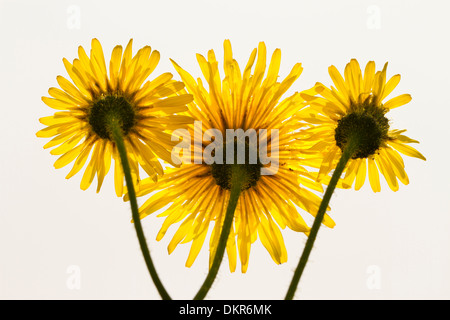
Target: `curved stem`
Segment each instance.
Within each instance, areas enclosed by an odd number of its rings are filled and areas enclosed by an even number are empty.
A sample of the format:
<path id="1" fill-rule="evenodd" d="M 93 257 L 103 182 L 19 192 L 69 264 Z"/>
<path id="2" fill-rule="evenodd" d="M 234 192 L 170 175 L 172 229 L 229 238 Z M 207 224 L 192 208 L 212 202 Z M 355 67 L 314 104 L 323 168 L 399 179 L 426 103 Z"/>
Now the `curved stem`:
<path id="1" fill-rule="evenodd" d="M 122 130 L 118 122 L 113 119 L 109 123 L 113 138 L 119 153 L 128 191 L 132 213 L 132 217 L 142 253 L 149 272 L 154 283 L 162 299 L 167 300 L 171 299 L 164 287 L 158 276 L 152 261 L 146 241 L 140 219 L 136 196 L 129 163 L 123 138 Z"/>
<path id="2" fill-rule="evenodd" d="M 313 246 L 331 197 L 334 191 L 342 173 L 344 170 L 347 163 L 354 153 L 358 146 L 358 138 L 349 139 L 349 140 L 334 171 L 329 184 L 323 197 L 309 235 L 305 245 L 305 247 L 297 267 L 295 271 L 286 295 L 284 300 L 292 300 L 305 267 Z"/>
<path id="3" fill-rule="evenodd" d="M 213 262 L 207 276 L 197 294 L 195 295 L 194 300 L 200 300 L 204 299 L 211 287 L 211 286 L 215 279 L 221 264 L 223 258 L 232 224 L 237 203 L 241 192 L 241 187 L 245 173 L 241 171 L 240 165 L 233 165 L 232 170 L 231 185 L 230 196 L 226 212 L 218 245 L 214 257 Z"/>

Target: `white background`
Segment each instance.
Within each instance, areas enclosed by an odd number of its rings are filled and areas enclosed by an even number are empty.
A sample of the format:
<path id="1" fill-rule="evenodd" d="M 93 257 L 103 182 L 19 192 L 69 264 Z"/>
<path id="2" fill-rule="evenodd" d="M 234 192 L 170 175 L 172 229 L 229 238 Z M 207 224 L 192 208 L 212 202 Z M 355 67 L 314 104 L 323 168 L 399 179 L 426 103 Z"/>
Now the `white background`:
<path id="1" fill-rule="evenodd" d="M 152 77 L 169 70 L 179 79 L 168 58 L 173 59 L 196 77 L 202 75 L 194 54 L 214 49 L 220 62 L 223 55 L 223 40 L 230 38 L 237 61 L 245 66 L 251 50 L 264 40 L 270 56 L 275 48 L 283 50 L 280 78 L 284 78 L 296 62 L 303 63 L 304 71 L 289 93 L 310 88 L 316 81 L 331 84 L 326 68 L 333 64 L 341 71 L 351 58 L 357 58 L 362 66 L 374 59 L 379 70 L 389 60 L 388 77 L 400 72 L 402 79 L 394 94 L 410 93 L 413 99 L 410 103 L 389 113 L 393 128 L 408 129 L 407 135 L 422 142 L 416 147 L 427 157 L 427 161 L 405 157 L 406 170 L 410 178 L 410 184 L 393 193 L 383 180 L 381 193 L 373 194 L 368 183 L 360 191 L 338 190 L 332 198 L 332 216 L 337 224 L 334 229 L 322 228 L 296 295 L 296 299 L 448 299 L 450 295 L 450 228 L 448 151 L 449 123 L 449 18 L 450 6 L 448 1 L 272 1 L 206 1 L 74 1 L 0 1 L 0 153 L 0 299 L 160 299 L 147 273 L 130 218 L 129 205 L 115 196 L 111 174 L 107 177 L 100 193 L 95 193 L 95 183 L 86 192 L 78 188 L 82 173 L 66 181 L 70 166 L 57 170 L 52 165 L 57 158 L 41 147 L 49 140 L 38 138 L 34 134 L 43 127 L 37 119 L 53 113 L 41 100 L 50 86 L 57 86 L 56 75 L 67 76 L 62 61 L 63 56 L 70 61 L 77 57 L 77 47 L 81 45 L 89 52 L 91 38 L 96 37 L 102 42 L 107 60 L 115 44 L 126 45 L 130 38 L 134 39 L 133 53 L 146 44 L 161 52 L 161 62 Z M 275 264 L 259 241 L 253 245 L 247 274 L 231 273 L 225 260 L 208 299 L 283 299 L 304 244 L 305 235 L 283 230 L 290 260 L 281 266 Z M 184 267 L 190 245 L 180 245 L 171 256 L 166 253 L 173 229 L 160 243 L 153 240 L 163 220 L 153 216 L 142 221 L 157 269 L 170 295 L 176 299 L 192 299 L 206 274 L 208 254 L 206 245 L 192 268 Z"/>

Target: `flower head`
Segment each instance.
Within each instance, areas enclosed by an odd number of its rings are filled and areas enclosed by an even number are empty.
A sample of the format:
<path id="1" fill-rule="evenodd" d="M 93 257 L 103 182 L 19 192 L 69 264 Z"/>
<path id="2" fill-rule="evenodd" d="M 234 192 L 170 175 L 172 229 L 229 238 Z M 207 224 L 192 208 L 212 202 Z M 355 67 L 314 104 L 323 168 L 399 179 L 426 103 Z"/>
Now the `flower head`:
<path id="1" fill-rule="evenodd" d="M 287 261 L 287 254 L 280 228 L 288 227 L 299 232 L 308 232 L 309 228 L 299 213 L 297 206 L 315 215 L 321 199 L 308 188 L 320 192 L 322 188 L 302 165 L 302 141 L 298 139 L 298 127 L 294 116 L 305 105 L 298 92 L 280 101 L 280 99 L 302 72 L 301 64 L 295 64 L 288 76 L 281 82 L 277 81 L 281 57 L 279 48 L 273 53 L 266 76 L 266 47 L 262 41 L 252 52 L 249 61 L 242 71 L 232 54 L 231 44 L 227 39 L 224 43 L 224 68 L 225 76 L 221 79 L 214 51 L 209 50 L 207 58 L 197 53 L 197 59 L 209 88 L 205 88 L 201 79 L 196 80 L 177 64 L 172 62 L 185 84 L 187 91 L 194 95 L 194 102 L 189 105 L 189 114 L 200 122 L 202 126 L 193 126 L 184 138 L 202 134 L 200 144 L 191 139 L 188 144 L 194 150 L 185 154 L 187 160 L 178 168 L 169 169 L 164 176 L 156 185 L 143 180 L 139 187 L 138 196 L 153 194 L 140 208 L 141 218 L 168 206 L 160 215 L 166 218 L 156 238 L 161 239 L 172 224 L 181 223 L 168 247 L 170 254 L 179 243 L 193 242 L 186 265 L 191 266 L 203 245 L 211 223 L 214 225 L 209 242 L 211 263 L 217 246 L 230 194 L 232 165 L 226 158 L 230 150 L 234 150 L 234 157 L 245 155 L 242 162 L 231 156 L 232 163 L 240 166 L 243 182 L 226 250 L 231 271 L 235 271 L 238 252 L 243 273 L 248 267 L 251 244 L 259 238 L 277 264 Z M 227 137 L 228 132 L 249 133 L 248 139 L 221 141 L 218 136 Z M 265 151 L 273 161 L 269 162 L 261 157 L 261 150 Z M 327 215 L 323 223 L 331 227 L 335 224 Z M 258 155 L 251 162 L 250 157 L 252 149 Z M 205 155 L 212 157 L 215 161 L 209 161 Z M 267 145 L 256 143 L 266 141 Z M 251 131 L 255 140 L 251 141 Z M 215 148 L 211 148 L 213 140 Z"/>
<path id="2" fill-rule="evenodd" d="M 119 156 L 108 125 L 111 120 L 118 121 L 122 130 L 134 180 L 139 181 L 139 165 L 154 181 L 164 173 L 158 158 L 173 164 L 170 151 L 174 144 L 170 138 L 170 130 L 184 126 L 193 121 L 190 117 L 176 114 L 187 110 L 186 104 L 193 100 L 191 95 L 177 93 L 185 87 L 183 83 L 172 80 L 172 74 L 166 73 L 162 74 L 151 81 L 145 81 L 156 67 L 160 58 L 159 52 L 145 46 L 132 56 L 132 39 L 124 49 L 119 45 L 112 50 L 108 73 L 101 44 L 97 39 L 93 39 L 89 57 L 81 45 L 78 50 L 78 58 L 71 63 L 64 57 L 63 62 L 72 82 L 61 76 L 56 77 L 60 88 L 49 88 L 49 97 L 41 98 L 49 107 L 58 110 L 54 115 L 42 118 L 39 121 L 47 127 L 37 132 L 37 136 L 46 138 L 53 137 L 43 148 L 56 147 L 49 153 L 60 156 L 54 164 L 55 168 L 61 168 L 75 160 L 73 167 L 66 177 L 68 179 L 80 171 L 90 157 L 81 181 L 81 189 L 86 190 L 91 184 L 96 174 L 98 179 L 97 192 L 99 192 L 103 181 L 111 166 L 111 157 L 115 160 L 114 178 L 116 195 L 123 196 L 124 177 Z"/>
<path id="3" fill-rule="evenodd" d="M 398 180 L 404 184 L 408 184 L 409 180 L 404 168 L 404 163 L 399 153 L 425 160 L 424 156 L 408 144 L 418 142 L 402 134 L 407 130 L 390 129 L 390 122 L 386 116 L 390 110 L 410 102 L 411 97 L 408 93 L 400 95 L 383 102 L 397 86 L 400 80 L 400 75 L 395 75 L 387 81 L 386 76 L 387 62 L 381 71 L 375 72 L 375 64 L 372 60 L 367 64 L 363 74 L 357 61 L 353 59 L 347 64 L 343 77 L 333 65 L 328 70 L 335 86 L 330 88 L 318 82 L 312 89 L 305 91 L 301 94 L 309 104 L 309 117 L 301 119 L 314 124 L 304 132 L 303 140 L 311 142 L 311 150 L 318 153 L 323 160 L 321 163 L 318 178 L 320 180 L 324 179 L 336 165 L 350 139 L 357 140 L 358 147 L 347 165 L 341 186 L 348 188 L 354 184 L 356 191 L 363 186 L 368 171 L 369 182 L 374 192 L 381 191 L 379 175 L 379 170 L 385 178 L 390 188 L 396 192 L 399 187 Z"/>

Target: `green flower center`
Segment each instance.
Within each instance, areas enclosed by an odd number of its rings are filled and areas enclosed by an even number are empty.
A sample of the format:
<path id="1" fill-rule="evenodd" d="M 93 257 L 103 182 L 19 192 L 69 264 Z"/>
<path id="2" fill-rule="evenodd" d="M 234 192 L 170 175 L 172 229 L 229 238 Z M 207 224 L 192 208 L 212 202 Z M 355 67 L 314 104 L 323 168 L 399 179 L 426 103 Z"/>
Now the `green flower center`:
<path id="1" fill-rule="evenodd" d="M 95 101 L 88 115 L 88 121 L 94 131 L 100 138 L 112 140 L 111 133 L 109 128 L 111 121 L 117 121 L 122 129 L 124 135 L 126 136 L 135 125 L 136 117 L 135 111 L 132 105 L 122 96 L 109 95 Z"/>
<path id="2" fill-rule="evenodd" d="M 347 144 L 350 138 L 355 138 L 359 146 L 352 157 L 353 159 L 362 158 L 366 158 L 376 153 L 383 141 L 388 140 L 389 121 L 385 116 L 387 109 L 375 105 L 371 96 L 361 104 L 351 106 L 348 113 L 338 121 L 338 124 L 335 130 L 335 135 L 336 145 L 343 151 Z"/>
<path id="3" fill-rule="evenodd" d="M 222 189 L 231 190 L 231 183 L 233 166 L 239 166 L 239 172 L 242 173 L 242 178 L 241 192 L 255 186 L 261 175 L 261 170 L 262 166 L 257 152 L 257 148 L 252 148 L 247 141 L 238 148 L 239 143 L 235 140 L 234 144 L 228 145 L 224 145 L 222 150 L 223 154 L 223 163 L 214 163 L 210 165 L 212 175 L 216 182 Z M 227 162 L 227 150 L 231 152 L 230 148 L 234 148 L 233 156 L 233 160 Z M 251 152 L 256 152 L 256 161 L 252 161 Z M 243 159 L 245 160 L 239 162 L 244 162 L 243 164 L 238 162 Z M 244 154 L 242 154 L 242 150 L 245 150 Z M 228 158 L 231 158 L 230 154 Z"/>

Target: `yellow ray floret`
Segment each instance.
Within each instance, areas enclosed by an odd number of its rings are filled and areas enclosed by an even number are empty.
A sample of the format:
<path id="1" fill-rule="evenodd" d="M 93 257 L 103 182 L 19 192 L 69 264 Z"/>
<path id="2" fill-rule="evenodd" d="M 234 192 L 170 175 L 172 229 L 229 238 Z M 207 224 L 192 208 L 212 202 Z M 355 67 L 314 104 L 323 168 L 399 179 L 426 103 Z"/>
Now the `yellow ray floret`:
<path id="1" fill-rule="evenodd" d="M 192 243 L 186 266 L 191 266 L 201 249 L 212 225 L 209 242 L 210 263 L 216 250 L 230 194 L 230 190 L 224 182 L 227 176 L 216 175 L 215 163 L 207 164 L 203 156 L 212 140 L 207 135 L 208 130 L 215 129 L 225 138 L 228 129 L 256 130 L 259 138 L 267 137 L 267 150 L 272 150 L 270 154 L 277 161 L 260 166 L 272 174 L 258 176 L 241 192 L 235 213 L 233 225 L 226 247 L 230 270 L 234 272 L 239 258 L 242 272 L 246 272 L 250 258 L 251 244 L 259 239 L 277 265 L 287 261 L 287 253 L 281 230 L 287 227 L 295 231 L 309 233 L 309 228 L 299 212 L 303 210 L 315 215 L 321 199 L 313 191 L 322 192 L 322 185 L 316 182 L 316 176 L 302 167 L 304 163 L 316 161 L 312 158 L 306 160 L 304 152 L 307 148 L 298 137 L 298 126 L 295 116 L 304 106 L 304 100 L 298 93 L 282 98 L 302 72 L 301 63 L 296 63 L 285 79 L 279 79 L 281 50 L 275 50 L 270 60 L 266 61 L 266 45 L 262 42 L 252 52 L 243 70 L 233 57 L 230 41 L 226 40 L 224 46 L 223 76 L 221 76 L 214 51 L 210 50 L 206 57 L 197 53 L 197 60 L 206 83 L 200 78 L 196 79 L 173 60 L 173 64 L 186 86 L 186 91 L 194 96 L 194 101 L 188 104 L 189 109 L 187 113 L 202 124 L 198 129 L 203 138 L 198 149 L 194 143 L 195 127 L 191 127 L 185 136 L 192 150 L 183 156 L 184 160 L 180 167 L 168 169 L 164 177 L 154 184 L 149 180 L 143 180 L 139 187 L 138 196 L 150 196 L 140 208 L 141 218 L 164 209 L 160 216 L 165 217 L 163 225 L 157 236 L 157 240 L 161 240 L 172 226 L 179 226 L 168 246 L 169 254 L 181 243 Z M 332 228 L 335 224 L 327 215 L 323 223 Z M 278 141 L 279 151 L 274 151 L 275 141 Z M 275 139 L 274 131 L 279 133 Z M 261 133 L 263 129 L 267 130 L 265 134 Z"/>
<path id="2" fill-rule="evenodd" d="M 339 129 L 349 116 L 365 117 L 371 121 L 380 128 L 380 136 L 375 149 L 366 154 L 362 153 L 352 158 L 347 164 L 341 184 L 342 187 L 360 189 L 363 185 L 367 176 L 374 192 L 379 192 L 381 188 L 379 171 L 383 175 L 390 188 L 396 192 L 399 188 L 399 181 L 404 184 L 408 184 L 409 180 L 404 168 L 404 163 L 400 154 L 425 160 L 423 155 L 408 144 L 418 142 L 402 134 L 407 130 L 396 130 L 390 128 L 390 124 L 385 115 L 390 110 L 409 103 L 411 99 L 410 94 L 403 94 L 388 99 L 388 97 L 399 83 L 401 75 L 394 75 L 388 81 L 386 76 L 387 62 L 381 71 L 375 71 L 375 63 L 371 61 L 367 63 L 363 73 L 356 59 L 352 59 L 345 68 L 344 77 L 339 73 L 336 67 L 332 66 L 328 70 L 334 85 L 329 88 L 318 82 L 312 89 L 305 91 L 301 94 L 310 106 L 302 111 L 310 115 L 298 120 L 309 123 L 310 127 L 301 134 L 305 142 L 310 144 L 310 152 L 316 153 L 317 159 L 323 159 L 320 165 L 318 180 L 325 182 L 329 180 L 328 174 L 335 168 L 341 156 L 343 141 L 339 141 Z"/>
<path id="3" fill-rule="evenodd" d="M 51 97 L 42 97 L 43 102 L 51 108 L 58 110 L 54 115 L 41 118 L 40 122 L 47 126 L 36 133 L 38 137 L 52 138 L 43 148 L 55 148 L 49 153 L 60 156 L 54 164 L 55 168 L 61 168 L 74 161 L 72 168 L 66 178 L 70 178 L 80 171 L 87 164 L 81 180 L 81 189 L 86 190 L 97 175 L 97 192 L 99 192 L 104 179 L 111 167 L 111 158 L 115 161 L 114 172 L 115 189 L 117 196 L 123 196 L 124 178 L 117 149 L 104 125 L 105 117 L 102 113 L 114 112 L 115 116 L 120 118 L 133 177 L 137 183 L 140 179 L 140 166 L 153 181 L 164 173 L 159 158 L 173 164 L 170 152 L 174 144 L 170 139 L 169 133 L 174 129 L 174 122 L 178 128 L 182 128 L 193 122 L 192 118 L 182 114 L 187 110 L 186 104 L 192 101 L 192 95 L 179 93 L 184 87 L 182 82 L 172 80 L 172 74 L 165 73 L 150 81 L 146 80 L 155 69 L 160 59 L 160 54 L 147 45 L 132 56 L 132 39 L 124 49 L 119 45 L 112 50 L 108 71 L 101 44 L 97 39 L 93 39 L 89 57 L 81 45 L 78 50 L 78 57 L 71 63 L 64 57 L 63 62 L 71 81 L 61 76 L 56 77 L 60 88 L 50 88 L 48 92 Z"/>

